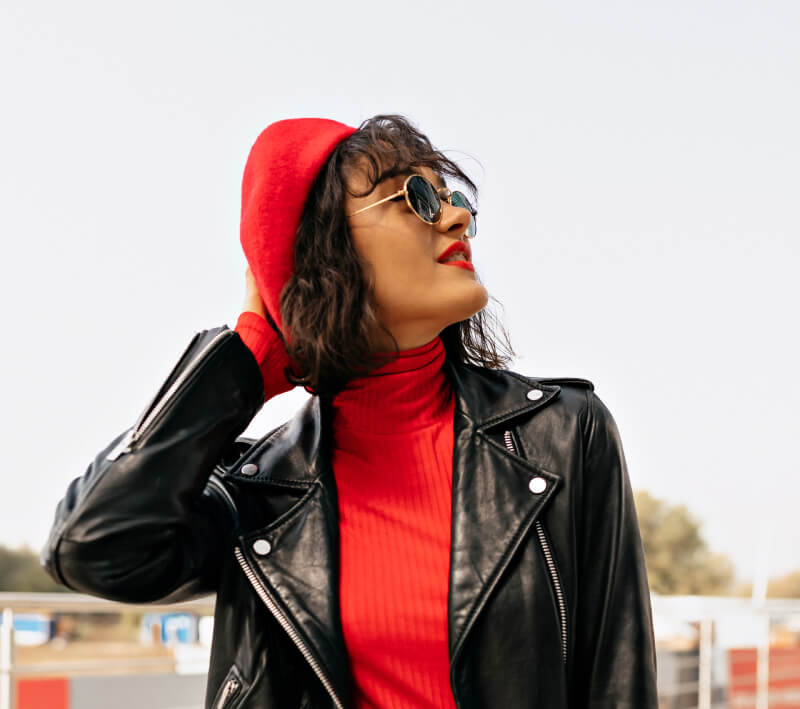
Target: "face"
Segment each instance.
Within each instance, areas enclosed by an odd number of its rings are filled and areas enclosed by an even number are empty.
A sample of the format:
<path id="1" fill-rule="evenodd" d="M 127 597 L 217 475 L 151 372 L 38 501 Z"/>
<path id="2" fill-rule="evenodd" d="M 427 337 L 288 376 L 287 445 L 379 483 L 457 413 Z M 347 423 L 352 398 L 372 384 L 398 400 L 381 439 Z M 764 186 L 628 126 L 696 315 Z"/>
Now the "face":
<path id="1" fill-rule="evenodd" d="M 356 215 L 352 213 L 400 190 L 407 175 L 385 179 L 369 196 L 357 198 L 347 195 L 345 210 L 355 247 L 363 259 L 368 263 L 374 278 L 374 293 L 381 321 L 391 332 L 401 350 L 417 347 L 429 342 L 449 325 L 467 319 L 485 307 L 489 297 L 487 290 L 477 280 L 473 271 L 458 265 L 437 262 L 438 257 L 450 246 L 461 239 L 471 251 L 474 241 L 465 237 L 470 218 L 469 210 L 443 202 L 443 215 L 437 224 L 426 224 L 411 211 L 402 195 L 396 200 L 390 200 Z M 352 191 L 363 192 L 369 184 L 363 172 L 354 172 L 347 183 Z M 385 332 L 375 333 L 374 351 L 392 351 L 395 347 Z M 438 188 L 445 186 L 440 176 L 428 167 L 415 167 L 414 171 L 426 177 Z M 474 263 L 474 251 L 469 260 Z"/>

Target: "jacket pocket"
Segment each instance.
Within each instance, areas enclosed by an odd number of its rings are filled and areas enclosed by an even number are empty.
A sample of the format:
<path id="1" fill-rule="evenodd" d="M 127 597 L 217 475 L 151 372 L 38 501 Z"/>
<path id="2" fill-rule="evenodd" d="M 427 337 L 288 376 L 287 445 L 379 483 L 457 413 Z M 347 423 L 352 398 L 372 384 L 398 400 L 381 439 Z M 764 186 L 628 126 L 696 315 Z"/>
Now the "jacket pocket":
<path id="1" fill-rule="evenodd" d="M 243 678 L 241 673 L 235 663 L 230 669 L 220 686 L 218 691 L 211 705 L 211 709 L 234 709 L 239 706 L 244 695 L 248 687 Z"/>

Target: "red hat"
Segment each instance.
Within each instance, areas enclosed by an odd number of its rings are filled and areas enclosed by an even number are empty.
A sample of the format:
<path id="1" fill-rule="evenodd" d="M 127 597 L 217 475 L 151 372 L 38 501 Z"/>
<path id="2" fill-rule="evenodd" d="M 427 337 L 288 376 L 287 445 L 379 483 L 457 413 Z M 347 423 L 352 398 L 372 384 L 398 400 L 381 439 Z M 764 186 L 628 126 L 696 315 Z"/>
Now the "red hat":
<path id="1" fill-rule="evenodd" d="M 262 131 L 250 150 L 243 176 L 240 239 L 247 260 L 268 313 L 284 334 L 279 299 L 281 290 L 292 274 L 294 266 L 294 240 L 304 206 L 312 185 L 323 165 L 337 144 L 358 129 L 333 120 L 321 118 L 294 118 L 274 122 Z"/>

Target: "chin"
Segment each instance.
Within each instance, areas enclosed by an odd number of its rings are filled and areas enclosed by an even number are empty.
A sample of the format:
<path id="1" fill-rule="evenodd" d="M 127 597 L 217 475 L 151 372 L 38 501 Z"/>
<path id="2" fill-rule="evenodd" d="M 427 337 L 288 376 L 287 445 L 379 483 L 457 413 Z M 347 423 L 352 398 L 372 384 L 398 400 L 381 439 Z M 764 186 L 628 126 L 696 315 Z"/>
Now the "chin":
<path id="1" fill-rule="evenodd" d="M 482 310 L 488 304 L 489 298 L 488 292 L 483 285 L 476 283 L 474 288 L 471 288 L 469 296 L 465 296 L 460 302 L 458 307 L 459 313 L 458 321 L 466 320 Z"/>
<path id="2" fill-rule="evenodd" d="M 486 288 L 481 283 L 476 283 L 474 302 L 474 311 L 470 314 L 475 314 L 484 308 L 488 304 L 489 298 L 489 294 Z"/>

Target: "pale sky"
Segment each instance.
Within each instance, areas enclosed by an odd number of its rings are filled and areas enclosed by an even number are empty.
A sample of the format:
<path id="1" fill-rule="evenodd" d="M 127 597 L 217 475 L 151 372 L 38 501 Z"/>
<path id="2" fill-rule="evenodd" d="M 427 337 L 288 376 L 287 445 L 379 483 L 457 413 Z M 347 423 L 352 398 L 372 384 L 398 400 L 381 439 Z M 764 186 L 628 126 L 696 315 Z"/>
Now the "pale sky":
<path id="1" fill-rule="evenodd" d="M 633 487 L 690 508 L 712 549 L 730 556 L 742 580 L 752 576 L 760 543 L 766 549 L 772 576 L 800 568 L 796 442 L 800 427 L 798 304 L 800 157 L 800 3 L 787 1 L 556 2 L 360 3 L 28 2 L 5 0 L 0 7 L 0 179 L 2 244 L 0 295 L 4 328 L 0 544 L 42 546 L 69 480 L 83 473 L 96 453 L 138 417 L 196 330 L 235 323 L 243 300 L 245 263 L 238 237 L 239 193 L 246 152 L 262 128 L 281 118 L 317 116 L 355 125 L 378 112 L 404 113 L 470 174 L 480 187 L 479 234 L 471 247 L 480 278 L 496 299 L 518 356 L 509 367 L 525 375 L 588 377 L 618 422 Z M 291 416 L 309 395 L 299 389 L 267 402 L 245 433 L 258 437 Z"/>

